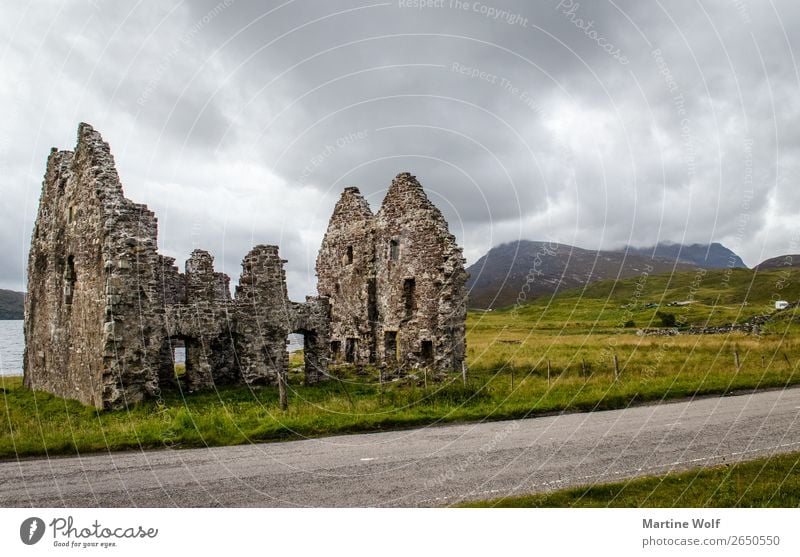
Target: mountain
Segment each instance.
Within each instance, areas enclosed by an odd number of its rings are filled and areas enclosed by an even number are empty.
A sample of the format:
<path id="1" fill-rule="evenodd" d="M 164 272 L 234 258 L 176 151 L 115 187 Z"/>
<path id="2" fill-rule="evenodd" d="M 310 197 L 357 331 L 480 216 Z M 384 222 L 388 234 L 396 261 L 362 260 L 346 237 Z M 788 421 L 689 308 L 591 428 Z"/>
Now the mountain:
<path id="1" fill-rule="evenodd" d="M 24 316 L 24 293 L 16 292 L 8 290 L 4 290 L 0 289 L 0 320 L 21 320 Z"/>
<path id="2" fill-rule="evenodd" d="M 681 262 L 708 269 L 739 268 L 748 268 L 739 256 L 731 250 L 719 243 L 686 245 L 668 242 L 662 242 L 655 246 L 638 248 L 628 246 L 625 250 L 629 253 L 649 257 L 653 257 Z"/>
<path id="3" fill-rule="evenodd" d="M 524 300 L 529 301 L 534 298 L 580 287 L 598 280 L 641 276 L 645 273 L 653 274 L 693 270 L 698 266 L 687 263 L 677 263 L 674 259 L 614 251 L 604 251 L 588 250 L 563 244 L 522 240 L 494 247 L 467 270 L 470 275 L 467 286 L 470 291 L 469 308 L 498 308 L 515 304 L 524 290 Z"/>
<path id="4" fill-rule="evenodd" d="M 791 267 L 795 266 L 800 267 L 800 254 L 791 254 L 787 255 L 784 255 L 768 259 L 760 263 L 753 268 L 756 270 L 778 269 L 786 267 Z"/>

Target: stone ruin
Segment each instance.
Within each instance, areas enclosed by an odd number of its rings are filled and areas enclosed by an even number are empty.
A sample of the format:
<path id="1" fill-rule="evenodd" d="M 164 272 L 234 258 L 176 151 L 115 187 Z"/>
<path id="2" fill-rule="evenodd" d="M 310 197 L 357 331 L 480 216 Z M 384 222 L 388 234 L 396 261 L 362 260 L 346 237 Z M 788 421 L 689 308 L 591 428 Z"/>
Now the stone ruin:
<path id="1" fill-rule="evenodd" d="M 161 389 L 176 385 L 174 347 L 186 347 L 184 384 L 190 391 L 228 384 L 276 384 L 288 371 L 287 337 L 292 331 L 304 335 L 305 382 L 310 385 L 328 376 L 328 361 L 389 365 L 398 369 L 425 366 L 439 370 L 460 370 L 464 363 L 466 302 L 464 260 L 440 212 L 431 203 L 414 177 L 401 173 L 391 185 L 381 210 L 374 216 L 356 188 L 347 188 L 336 206 L 317 261 L 319 297 L 307 297 L 303 304 L 288 299 L 284 267 L 276 246 L 257 245 L 244 258 L 239 282 L 232 297 L 227 275 L 214 271 L 213 258 L 207 251 L 194 250 L 181 273 L 172 258 L 157 253 L 157 218 L 146 206 L 125 199 L 109 146 L 89 124 L 79 125 L 76 151 L 50 151 L 29 255 L 25 323 L 24 385 L 100 408 L 118 408 L 158 395 Z"/>
<path id="2" fill-rule="evenodd" d="M 441 213 L 429 200 L 416 178 L 404 172 L 394 179 L 377 214 L 373 213 L 357 188 L 347 187 L 335 207 L 317 259 L 318 293 L 330 300 L 331 307 L 330 353 L 333 361 L 364 365 L 370 364 L 399 369 L 426 368 L 461 371 L 465 359 L 466 279 L 462 254 Z"/>

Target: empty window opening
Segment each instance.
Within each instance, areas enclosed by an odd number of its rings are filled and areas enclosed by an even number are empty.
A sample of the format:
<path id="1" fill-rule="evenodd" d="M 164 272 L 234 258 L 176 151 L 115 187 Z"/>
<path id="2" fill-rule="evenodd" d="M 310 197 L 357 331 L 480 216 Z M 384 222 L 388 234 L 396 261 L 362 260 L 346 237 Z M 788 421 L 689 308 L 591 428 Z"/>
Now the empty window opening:
<path id="1" fill-rule="evenodd" d="M 399 242 L 396 240 L 390 240 L 389 245 L 389 257 L 391 261 L 399 261 Z"/>
<path id="2" fill-rule="evenodd" d="M 335 285 L 335 293 L 338 294 L 341 292 L 341 286 L 339 282 L 338 281 Z"/>
<path id="3" fill-rule="evenodd" d="M 68 209 L 68 216 L 67 214 L 68 220 L 68 224 L 70 224 L 74 221 L 75 217 L 75 207 L 71 205 Z"/>
<path id="4" fill-rule="evenodd" d="M 331 358 L 334 363 L 340 361 L 341 355 L 341 341 L 331 341 L 330 346 Z"/>
<path id="5" fill-rule="evenodd" d="M 392 363 L 397 361 L 397 331 L 386 331 L 384 334 L 384 339 L 385 361 Z"/>
<path id="6" fill-rule="evenodd" d="M 345 355 L 345 359 L 347 363 L 356 363 L 357 347 L 357 338 L 346 338 Z"/>
<path id="7" fill-rule="evenodd" d="M 64 301 L 66 305 L 71 305 L 73 301 L 76 279 L 74 263 L 74 256 L 68 256 L 64 277 L 65 281 L 64 288 Z"/>
<path id="8" fill-rule="evenodd" d="M 403 286 L 403 294 L 405 314 L 406 318 L 412 318 L 415 307 L 415 281 L 414 277 L 409 279 L 405 279 Z"/>
<path id="9" fill-rule="evenodd" d="M 368 297 L 367 295 L 368 305 L 368 315 L 367 315 L 369 322 L 373 324 L 378 321 L 377 290 L 377 283 L 375 279 L 368 279 L 367 283 Z"/>
<path id="10" fill-rule="evenodd" d="M 346 250 L 346 263 L 349 265 L 353 263 L 353 248 L 352 246 L 348 246 Z"/>
<path id="11" fill-rule="evenodd" d="M 428 340 L 423 340 L 421 343 L 421 354 L 423 362 L 427 365 L 432 364 L 434 359 L 433 345 L 432 341 Z"/>

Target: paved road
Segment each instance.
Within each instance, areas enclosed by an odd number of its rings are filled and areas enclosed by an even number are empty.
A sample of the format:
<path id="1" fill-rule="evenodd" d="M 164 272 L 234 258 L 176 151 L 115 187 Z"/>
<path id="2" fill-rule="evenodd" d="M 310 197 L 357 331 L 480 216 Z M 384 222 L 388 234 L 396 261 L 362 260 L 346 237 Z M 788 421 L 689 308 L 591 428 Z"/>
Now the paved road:
<path id="1" fill-rule="evenodd" d="M 800 450 L 800 388 L 749 395 L 672 403 L 612 411 L 490 423 L 434 427 L 396 432 L 332 437 L 312 440 L 209 449 L 149 451 L 0 463 L 0 506 L 74 507 L 106 506 L 435 506 L 470 500 L 541 491 L 755 458 L 760 456 Z"/>

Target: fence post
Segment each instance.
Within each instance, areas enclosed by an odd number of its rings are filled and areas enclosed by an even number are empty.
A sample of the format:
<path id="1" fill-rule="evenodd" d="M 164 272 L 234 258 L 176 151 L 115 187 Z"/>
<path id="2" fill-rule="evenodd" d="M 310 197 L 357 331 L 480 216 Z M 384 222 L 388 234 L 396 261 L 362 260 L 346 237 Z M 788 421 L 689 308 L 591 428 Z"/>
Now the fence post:
<path id="1" fill-rule="evenodd" d="M 286 384 L 286 377 L 283 372 L 279 371 L 278 375 L 279 404 L 282 411 L 286 411 L 288 408 L 288 400 Z"/>
<path id="2" fill-rule="evenodd" d="M 547 361 L 547 379 L 548 387 L 550 386 L 551 382 L 551 363 L 549 359 Z"/>
<path id="3" fill-rule="evenodd" d="M 616 382 L 619 378 L 619 364 L 617 356 L 615 352 L 613 355 L 614 371 L 615 380 Z"/>

